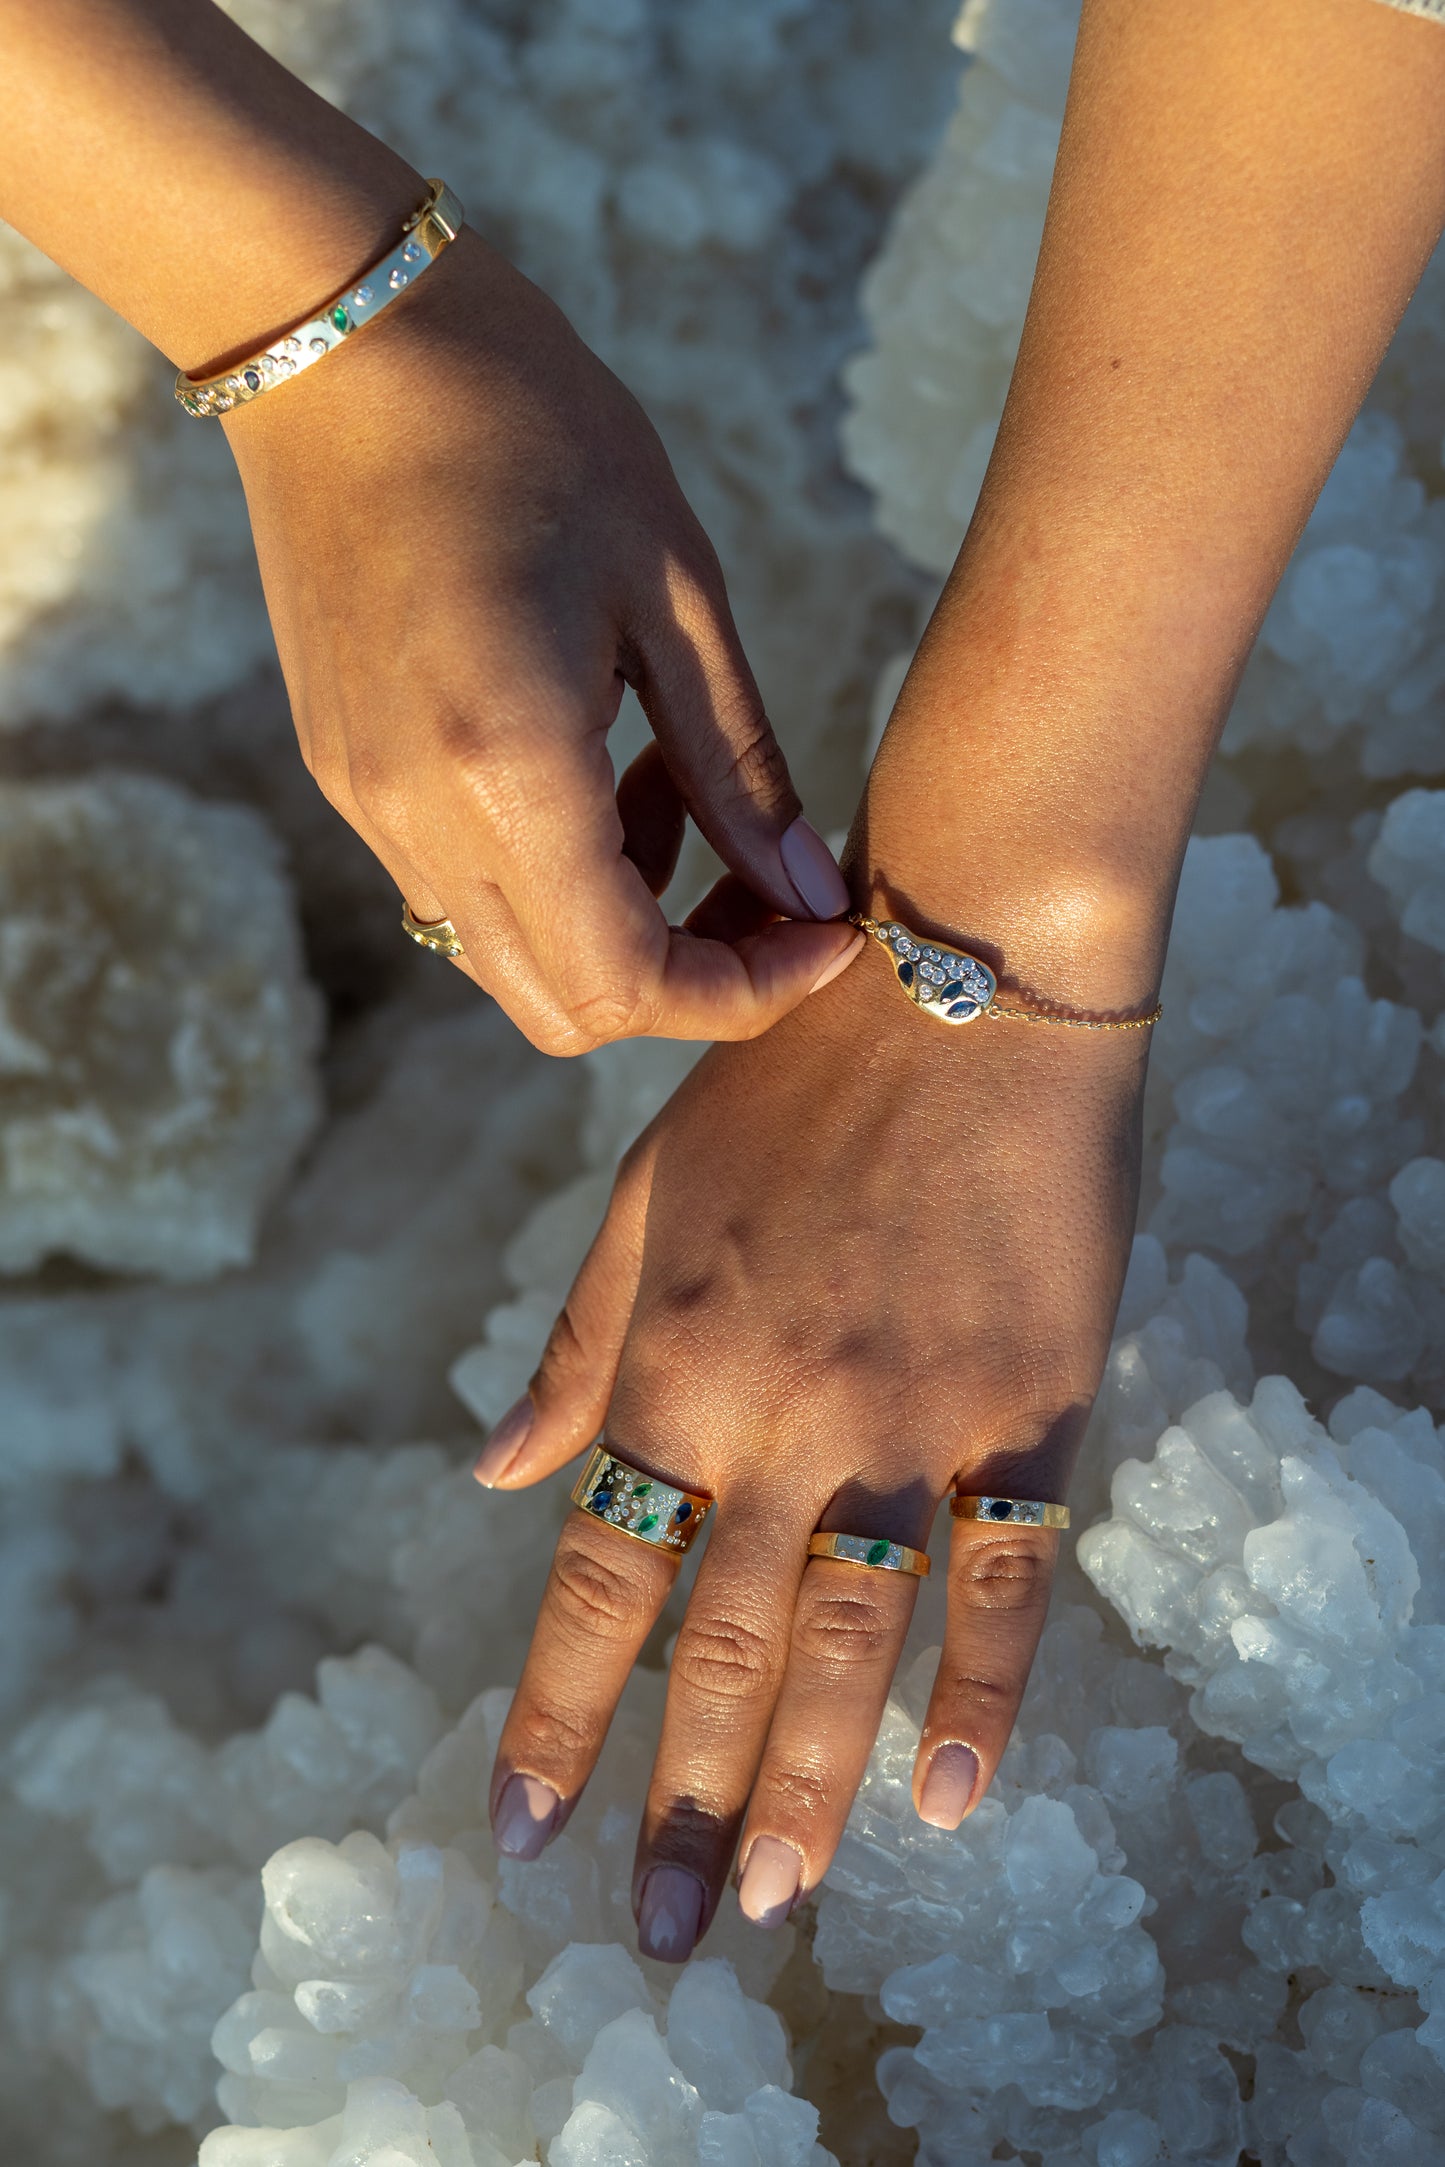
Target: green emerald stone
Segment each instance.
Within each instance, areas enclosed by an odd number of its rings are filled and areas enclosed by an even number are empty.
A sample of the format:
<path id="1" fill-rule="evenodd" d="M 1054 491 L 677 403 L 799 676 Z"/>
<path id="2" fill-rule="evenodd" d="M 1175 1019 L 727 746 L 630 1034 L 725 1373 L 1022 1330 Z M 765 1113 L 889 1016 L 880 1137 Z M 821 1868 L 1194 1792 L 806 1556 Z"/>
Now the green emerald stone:
<path id="1" fill-rule="evenodd" d="M 331 322 L 338 331 L 348 330 L 349 320 L 346 309 L 342 306 L 336 306 L 331 313 Z"/>
<path id="2" fill-rule="evenodd" d="M 640 1497 L 646 1495 L 652 1488 L 651 1480 L 638 1482 L 633 1485 L 633 1495 Z"/>
<path id="3" fill-rule="evenodd" d="M 886 1540 L 873 1542 L 866 1553 L 866 1563 L 872 1567 L 881 1564 L 888 1556 L 891 1546 L 890 1542 Z"/>
<path id="4" fill-rule="evenodd" d="M 658 1520 L 657 1515 L 653 1513 L 648 1513 L 638 1522 L 636 1531 L 640 1534 L 648 1534 L 658 1526 Z"/>

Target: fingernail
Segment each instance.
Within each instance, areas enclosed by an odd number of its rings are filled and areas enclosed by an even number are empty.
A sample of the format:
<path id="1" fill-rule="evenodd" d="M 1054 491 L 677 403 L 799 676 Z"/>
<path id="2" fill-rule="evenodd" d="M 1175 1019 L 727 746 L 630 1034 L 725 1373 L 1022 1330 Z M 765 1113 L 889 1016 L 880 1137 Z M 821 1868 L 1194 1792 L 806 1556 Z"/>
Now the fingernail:
<path id="1" fill-rule="evenodd" d="M 810 988 L 810 995 L 817 992 L 837 978 L 858 955 L 865 943 L 865 936 L 860 932 L 840 954 L 827 965 Z"/>
<path id="2" fill-rule="evenodd" d="M 666 1962 L 681 1963 L 690 1955 L 696 1943 L 704 1902 L 704 1891 L 701 1883 L 690 1872 L 665 1864 L 651 1869 L 644 1882 L 638 1916 L 639 1948 L 643 1954 Z"/>
<path id="3" fill-rule="evenodd" d="M 934 1751 L 921 1791 L 918 1812 L 923 1821 L 936 1827 L 952 1830 L 960 1825 L 974 1792 L 979 1772 L 978 1758 L 969 1745 L 945 1742 Z"/>
<path id="4" fill-rule="evenodd" d="M 769 1836 L 758 1836 L 751 1845 L 739 1884 L 739 1902 L 744 1915 L 754 1923 L 764 1927 L 776 1927 L 786 1919 L 797 1898 L 802 1874 L 802 1859 L 791 1845 Z"/>
<path id="5" fill-rule="evenodd" d="M 501 1417 L 474 1462 L 473 1473 L 478 1484 L 491 1488 L 498 1483 L 518 1454 L 532 1428 L 535 1417 L 535 1408 L 530 1395 L 525 1395 Z"/>
<path id="6" fill-rule="evenodd" d="M 560 1799 L 550 1786 L 530 1776 L 514 1772 L 507 1780 L 501 1792 L 493 1818 L 493 1834 L 499 1850 L 513 1859 L 531 1861 L 539 1856 L 553 1832 L 560 1806 Z"/>
<path id="7" fill-rule="evenodd" d="M 822 836 L 800 815 L 780 837 L 779 850 L 785 872 L 809 913 L 817 919 L 827 920 L 843 915 L 849 907 L 848 890 L 836 862 Z"/>

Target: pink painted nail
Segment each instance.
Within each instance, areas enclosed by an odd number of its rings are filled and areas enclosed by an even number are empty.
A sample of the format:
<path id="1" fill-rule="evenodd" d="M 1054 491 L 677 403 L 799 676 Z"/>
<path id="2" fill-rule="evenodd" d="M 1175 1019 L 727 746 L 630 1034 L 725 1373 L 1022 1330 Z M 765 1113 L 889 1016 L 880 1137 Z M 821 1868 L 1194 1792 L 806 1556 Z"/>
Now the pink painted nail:
<path id="1" fill-rule="evenodd" d="M 503 1786 L 493 1817 L 493 1833 L 498 1847 L 506 1856 L 523 1861 L 536 1860 L 554 1831 L 561 1803 L 555 1791 L 538 1779 L 514 1772 Z"/>
<path id="2" fill-rule="evenodd" d="M 691 1954 L 697 1940 L 704 1902 L 703 1886 L 691 1873 L 669 1864 L 652 1868 L 644 1882 L 638 1916 L 638 1932 L 640 1953 L 666 1962 L 681 1963 Z"/>
<path id="3" fill-rule="evenodd" d="M 865 936 L 859 932 L 851 943 L 824 968 L 811 987 L 810 994 L 815 994 L 834 980 L 852 963 L 865 944 Z"/>
<path id="4" fill-rule="evenodd" d="M 922 1820 L 936 1827 L 951 1830 L 959 1826 L 971 1801 L 978 1778 L 979 1764 L 976 1754 L 969 1746 L 959 1743 L 943 1743 L 934 1752 L 921 1790 L 918 1812 Z"/>
<path id="5" fill-rule="evenodd" d="M 828 920 L 844 915 L 849 907 L 848 891 L 838 866 L 823 837 L 800 815 L 780 837 L 779 850 L 784 870 L 809 914 L 817 919 Z"/>
<path id="6" fill-rule="evenodd" d="M 501 1417 L 474 1462 L 473 1473 L 479 1484 L 491 1488 L 498 1483 L 517 1456 L 531 1431 L 535 1417 L 535 1408 L 530 1395 L 525 1395 Z"/>
<path id="7" fill-rule="evenodd" d="M 770 1928 L 783 1923 L 797 1899 L 802 1873 L 802 1860 L 792 1845 L 762 1834 L 751 1845 L 739 1884 L 739 1902 L 744 1915 L 757 1925 Z"/>

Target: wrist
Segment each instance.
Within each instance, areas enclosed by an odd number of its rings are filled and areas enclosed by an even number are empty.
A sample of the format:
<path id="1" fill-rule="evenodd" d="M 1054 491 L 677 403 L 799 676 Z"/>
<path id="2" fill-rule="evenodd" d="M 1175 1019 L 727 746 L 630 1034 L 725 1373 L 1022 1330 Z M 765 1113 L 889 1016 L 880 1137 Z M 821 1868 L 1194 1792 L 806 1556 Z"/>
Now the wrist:
<path id="1" fill-rule="evenodd" d="M 938 816 L 928 809 L 926 781 L 905 792 L 894 785 L 908 763 L 901 760 L 870 784 L 842 864 L 856 905 L 878 919 L 898 919 L 917 934 L 955 944 L 985 962 L 999 980 L 1000 996 L 1101 1015 L 1131 1014 L 1152 1007 L 1161 977 L 1179 861 L 1138 852 L 1127 835 L 1115 853 L 1057 823 L 1043 833 L 1025 806 L 1010 805 L 1005 791 L 998 806 L 988 808 L 983 793 Z"/>
<path id="2" fill-rule="evenodd" d="M 425 193 L 425 183 L 397 154 L 283 68 L 216 7 L 189 0 L 55 0 L 42 10 L 0 1 L 10 63 L 0 87 L 0 213 L 190 374 L 222 366 L 263 344 L 341 288 L 386 249 Z M 97 142 L 106 145 L 105 186 L 92 185 Z"/>

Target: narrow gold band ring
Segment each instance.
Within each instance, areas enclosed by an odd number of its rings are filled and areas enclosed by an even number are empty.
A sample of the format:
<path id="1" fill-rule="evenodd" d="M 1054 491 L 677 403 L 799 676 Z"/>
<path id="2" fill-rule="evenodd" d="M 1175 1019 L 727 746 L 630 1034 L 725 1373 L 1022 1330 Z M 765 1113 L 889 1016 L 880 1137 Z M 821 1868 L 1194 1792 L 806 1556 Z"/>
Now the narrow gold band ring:
<path id="1" fill-rule="evenodd" d="M 571 1494 L 571 1503 L 581 1511 L 624 1535 L 678 1555 L 685 1553 L 698 1535 L 714 1500 L 705 1493 L 696 1493 L 668 1483 L 618 1458 L 607 1446 L 595 1446 Z"/>
<path id="2" fill-rule="evenodd" d="M 1014 1499 L 1000 1496 L 954 1494 L 949 1508 L 954 1518 L 996 1525 L 1032 1526 L 1056 1530 L 1068 1530 L 1071 1518 L 1069 1508 L 1063 1504 Z"/>
<path id="3" fill-rule="evenodd" d="M 928 1553 L 881 1538 L 870 1538 L 834 1533 L 814 1533 L 808 1542 L 808 1555 L 878 1570 L 892 1571 L 920 1578 L 927 1577 L 932 1569 Z"/>
<path id="4" fill-rule="evenodd" d="M 432 922 L 417 919 L 403 898 L 402 927 L 410 939 L 432 952 L 447 958 L 461 957 L 465 952 L 455 927 L 447 917 Z"/>

